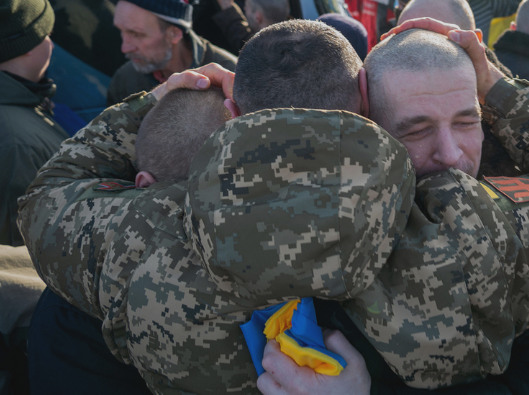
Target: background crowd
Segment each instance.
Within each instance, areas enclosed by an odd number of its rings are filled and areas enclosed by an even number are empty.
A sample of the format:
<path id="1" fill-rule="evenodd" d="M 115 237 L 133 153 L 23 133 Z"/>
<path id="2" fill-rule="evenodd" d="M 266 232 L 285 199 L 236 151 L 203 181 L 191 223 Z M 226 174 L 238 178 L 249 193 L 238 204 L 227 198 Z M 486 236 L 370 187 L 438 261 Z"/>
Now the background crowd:
<path id="1" fill-rule="evenodd" d="M 235 72 L 237 56 L 247 41 L 265 27 L 292 19 L 310 19 L 322 21 L 342 33 L 363 61 L 385 32 L 405 21 L 417 17 L 430 17 L 457 24 L 464 30 L 479 29 L 488 57 L 505 75 L 529 80 L 529 2 L 518 0 L 467 0 L 473 14 L 469 25 L 440 0 L 412 0 L 416 5 L 407 9 L 408 1 L 374 0 L 317 0 L 306 2 L 295 0 L 111 0 L 0 0 L 0 160 L 2 164 L 0 175 L 0 343 L 0 394 L 29 394 L 64 393 L 84 379 L 91 384 L 87 393 L 149 393 L 145 384 L 133 366 L 119 363 L 106 347 L 101 332 L 101 321 L 72 306 L 45 287 L 35 270 L 16 224 L 18 209 L 17 199 L 23 195 L 41 167 L 59 150 L 60 143 L 84 127 L 104 109 L 142 91 L 150 91 L 174 74 L 214 62 Z M 485 138 L 479 175 L 517 176 L 525 173 L 511 159 L 483 122 Z M 79 350 L 78 340 L 84 337 L 91 340 L 85 343 L 87 350 Z M 58 341 L 64 343 L 59 357 L 54 346 Z M 102 360 L 109 364 L 92 368 Z M 100 374 L 105 370 L 113 373 L 106 376 Z"/>

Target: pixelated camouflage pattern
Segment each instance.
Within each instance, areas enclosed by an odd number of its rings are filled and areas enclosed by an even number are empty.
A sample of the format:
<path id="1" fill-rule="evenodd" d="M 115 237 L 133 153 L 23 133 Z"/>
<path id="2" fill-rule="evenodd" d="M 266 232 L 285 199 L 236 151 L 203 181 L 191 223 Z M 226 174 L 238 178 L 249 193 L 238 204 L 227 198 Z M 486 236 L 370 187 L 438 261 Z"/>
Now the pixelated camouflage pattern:
<path id="1" fill-rule="evenodd" d="M 513 79 L 506 78 L 497 82 L 489 92 L 486 98 L 486 103 L 483 109 L 483 117 L 492 127 L 491 132 L 497 137 L 500 142 L 507 150 L 512 159 L 518 164 L 523 174 L 529 174 L 529 82 L 525 80 Z M 485 177 L 490 174 L 484 173 Z"/>
<path id="2" fill-rule="evenodd" d="M 404 147 L 371 121 L 348 112 L 293 109 L 274 109 L 246 115 L 226 123 L 225 127 L 213 134 L 194 158 L 190 171 L 189 197 L 186 203 L 186 228 L 193 238 L 193 245 L 219 288 L 260 306 L 300 297 L 317 296 L 339 299 L 352 298 L 369 286 L 391 253 L 405 225 L 412 201 L 415 181 L 411 163 Z"/>
<path id="3" fill-rule="evenodd" d="M 266 140 L 268 129 L 252 142 L 238 134 L 272 120 L 257 116 L 238 126 L 235 120 L 206 143 L 199 160 L 208 171 L 201 175 L 196 169 L 193 181 L 202 187 L 196 196 L 213 200 L 202 203 L 200 220 L 186 221 L 182 214 L 185 185 L 162 183 L 135 193 L 109 192 L 109 198 L 92 192 L 99 183 L 113 179 L 134 180 L 134 139 L 140 121 L 155 102 L 151 95 L 140 95 L 117 107 L 109 109 L 65 144 L 60 151 L 42 170 L 21 203 L 19 224 L 40 275 L 55 291 L 81 309 L 104 319 L 103 332 L 108 346 L 118 359 L 136 365 L 154 394 L 215 393 L 257 393 L 254 370 L 238 327 L 254 309 L 292 297 L 291 285 L 313 294 L 340 299 L 355 297 L 376 313 L 385 299 L 368 298 L 370 289 L 377 284 L 385 285 L 383 256 L 387 257 L 404 231 L 396 218 L 409 215 L 422 225 L 421 210 L 438 214 L 435 204 L 427 210 L 416 203 L 411 208 L 413 173 L 406 158 L 391 155 L 381 129 L 359 117 L 332 111 L 332 122 L 321 115 L 316 127 L 307 120 L 300 122 L 297 110 L 286 110 L 297 115 L 290 120 L 285 115 L 274 139 L 284 145 L 269 143 L 269 150 L 261 150 L 259 139 Z M 229 234 L 234 215 L 267 204 L 276 211 L 284 210 L 284 217 L 275 230 L 265 210 L 264 222 L 272 229 L 254 225 L 252 219 L 240 223 L 237 236 L 255 229 L 259 238 L 266 230 L 270 237 L 253 252 L 244 247 L 246 270 L 259 270 L 255 263 L 263 252 L 276 254 L 269 273 L 245 287 L 246 273 L 234 278 L 227 263 L 240 270 L 239 247 Z M 511 306 L 515 324 L 512 330 L 518 332 L 526 325 L 527 297 L 524 268 L 517 265 L 521 255 L 505 224 L 505 241 L 486 225 L 484 249 L 502 245 L 488 260 L 490 267 L 483 281 L 494 277 L 498 262 L 517 255 L 512 298 L 501 303 Z M 388 344 L 382 331 L 370 338 L 386 358 L 398 361 L 392 367 L 407 382 L 415 364 L 430 354 L 429 342 L 445 344 L 426 328 L 414 338 L 416 343 L 408 358 L 404 357 L 397 336 Z M 495 308 L 480 304 L 480 300 L 502 292 L 471 277 L 466 282 L 482 293 L 470 299 L 484 309 L 483 317 L 472 310 L 466 320 L 479 332 L 473 340 L 479 350 L 487 350 L 487 336 L 497 340 L 486 325 Z M 451 358 L 460 367 L 461 346 L 455 341 L 453 354 L 446 348 L 440 358 L 444 363 L 412 376 L 434 388 L 432 369 L 441 373 L 440 386 L 469 379 L 463 374 L 483 374 L 482 367 L 468 367 L 461 375 L 445 370 Z M 399 295 L 407 309 L 431 319 L 433 301 L 442 302 L 445 292 L 426 269 L 424 283 L 434 287 L 414 287 L 416 293 L 434 291 L 428 302 L 412 295 Z M 271 157 L 265 160 L 266 176 L 273 177 L 263 190 L 262 200 L 252 195 L 253 206 L 236 206 L 246 188 L 254 194 L 259 171 L 249 165 L 254 156 L 279 150 L 293 162 Z M 323 245 L 331 245 L 336 235 L 318 228 L 331 222 L 320 221 L 308 230 L 306 222 L 292 223 L 304 213 L 312 218 L 332 212 L 346 252 L 335 248 L 298 263 Z M 442 218 L 454 218 L 451 214 L 468 214 L 467 220 L 478 217 L 458 206 L 460 198 L 442 200 L 444 184 L 465 183 L 453 174 L 448 178 L 442 176 L 433 195 L 447 207 Z M 228 143 L 227 135 L 255 148 L 238 153 L 246 173 L 232 174 L 220 167 L 221 179 L 214 180 L 211 162 L 227 163 L 226 169 L 239 169 L 232 154 L 237 148 Z M 328 151 L 308 145 L 296 147 L 281 135 L 290 128 L 289 121 L 308 141 L 323 141 Z M 215 230 L 209 224 L 228 220 L 221 228 L 227 235 L 223 244 L 201 246 L 207 231 Z M 507 346 L 493 343 L 484 365 L 502 368 Z M 528 213 L 521 212 L 516 217 L 509 212 L 526 249 L 529 242 Z M 451 321 L 449 316 L 435 322 L 446 342 L 458 337 L 457 328 L 442 325 Z M 387 211 L 387 202 L 403 209 L 388 224 L 372 220 Z M 473 259 L 483 250 L 471 243 L 472 249 L 459 255 L 470 260 L 469 273 L 478 276 Z M 456 225 L 470 228 L 463 244 L 477 234 L 469 224 L 448 221 L 451 235 Z M 205 250 L 222 258 L 223 266 L 211 266 L 213 258 L 202 259 Z M 341 272 L 337 270 L 332 254 L 348 257 Z M 353 133 L 370 129 L 375 132 L 354 143 Z M 392 182 L 401 188 L 402 197 L 388 197 Z M 371 186 L 363 193 L 358 174 L 364 174 Z M 383 164 L 400 163 L 400 178 Z M 278 296 L 265 288 L 272 279 L 277 282 Z M 413 271 L 398 275 L 421 284 Z M 504 332 L 508 319 L 502 311 L 498 318 Z M 384 143 L 370 152 L 361 148 L 373 146 L 375 138 Z M 304 271 L 308 277 L 293 285 L 291 280 Z M 335 135 L 337 131 L 347 137 L 343 149 Z M 231 211 L 215 211 L 214 206 L 227 203 Z M 413 325 L 408 333 L 400 331 L 401 340 L 413 337 Z M 330 275 L 349 277 L 341 286 Z M 307 236 L 318 246 L 305 251 Z M 464 309 L 459 309 L 451 322 L 460 322 Z M 227 196 L 221 196 L 216 182 L 226 186 Z M 445 240 L 432 222 L 426 227 Z M 434 243 L 426 247 L 441 256 Z M 456 187 L 468 193 L 475 186 Z M 348 234 L 357 236 L 357 244 L 353 245 Z M 186 236 L 185 228 L 194 237 L 193 244 Z M 378 244 L 378 251 L 370 245 L 372 237 Z M 349 162 L 340 162 L 356 149 Z M 328 165 L 322 166 L 311 159 L 316 157 Z M 279 266 L 277 256 L 282 256 L 286 265 Z M 344 116 L 351 129 L 340 125 Z M 389 145 L 398 152 L 401 148 L 390 141 Z M 186 208 L 190 213 L 198 209 L 190 204 Z M 401 231 L 383 235 L 383 229 Z M 378 155 L 382 163 L 375 164 L 372 158 Z M 456 290 L 464 289 L 461 281 L 454 286 Z M 343 231 L 337 225 L 350 221 Z M 444 241 L 455 251 L 458 245 Z M 449 314 L 442 304 L 435 307 Z M 289 227 L 297 233 L 281 232 Z M 373 232 L 365 238 L 361 230 Z M 390 343 L 397 352 L 387 351 Z M 305 162 L 306 170 L 295 162 Z M 311 264 L 320 270 L 307 270 Z"/>
<path id="4" fill-rule="evenodd" d="M 345 302 L 344 307 L 353 320 L 396 372 L 410 387 L 433 388 L 475 381 L 489 374 L 500 374 L 508 367 L 514 334 L 524 328 L 528 319 L 527 300 L 522 308 L 517 308 L 519 297 L 525 297 L 529 280 L 526 272 L 521 282 L 519 274 L 527 270 L 526 254 L 520 241 L 505 215 L 476 180 L 458 170 L 450 170 L 423 180 L 417 184 L 416 203 L 397 247 L 373 284 L 366 292 L 354 300 Z"/>
<path id="5" fill-rule="evenodd" d="M 169 182 L 156 184 L 145 190 L 101 190 L 102 183 L 115 181 L 124 184 L 135 177 L 135 137 L 142 118 L 156 102 L 151 95 L 137 95 L 124 104 L 106 110 L 89 125 L 63 144 L 59 153 L 47 163 L 20 202 L 19 224 L 40 275 L 53 290 L 82 310 L 103 320 L 103 335 L 112 353 L 121 361 L 136 365 L 152 393 L 163 394 L 213 393 L 218 394 L 230 392 L 256 394 L 256 372 L 238 326 L 249 319 L 254 307 L 241 305 L 230 295 L 217 291 L 183 233 L 182 207 L 187 187 Z"/>

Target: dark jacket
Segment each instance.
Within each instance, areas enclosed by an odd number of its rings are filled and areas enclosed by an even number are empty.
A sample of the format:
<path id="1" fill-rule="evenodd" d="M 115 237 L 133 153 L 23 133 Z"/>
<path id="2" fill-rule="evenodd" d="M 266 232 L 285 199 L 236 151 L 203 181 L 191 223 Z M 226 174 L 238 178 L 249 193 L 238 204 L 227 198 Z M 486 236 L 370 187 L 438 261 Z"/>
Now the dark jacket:
<path id="1" fill-rule="evenodd" d="M 29 81 L 25 82 L 4 72 L 0 72 L 0 191 L 0 243 L 15 246 L 24 244 L 15 222 L 18 214 L 17 198 L 25 193 L 26 189 L 35 177 L 37 172 L 51 157 L 58 150 L 61 142 L 69 136 L 51 117 L 41 104 L 55 91 L 50 80 L 44 89 Z"/>
<path id="2" fill-rule="evenodd" d="M 478 178 L 485 176 L 491 177 L 496 176 L 516 177 L 525 174 L 510 157 L 507 151 L 492 133 L 488 122 L 482 121 L 482 127 L 484 135 L 484 140 L 482 146 L 482 154 Z M 512 77 L 512 73 L 497 57 L 491 49 L 485 47 L 485 53 L 488 60 L 492 63 L 503 73 L 508 77 Z"/>
<path id="3" fill-rule="evenodd" d="M 514 76 L 518 75 L 520 79 L 525 79 L 529 80 L 529 34 L 516 31 L 507 30 L 501 35 L 493 46 L 498 59 L 506 66 L 510 69 Z"/>
<path id="4" fill-rule="evenodd" d="M 245 17 L 240 8 L 235 4 L 232 6 L 215 14 L 212 18 L 216 24 L 222 31 L 230 46 L 229 49 L 232 53 L 238 54 L 244 45 L 254 34 L 251 30 Z"/>
<path id="5" fill-rule="evenodd" d="M 144 91 L 149 91 L 160 83 L 150 74 L 144 74 L 135 70 L 130 60 L 117 70 L 110 83 L 107 96 L 107 104 L 110 106 L 121 102 L 130 95 Z M 196 68 L 214 62 L 219 64 L 229 70 L 234 71 L 238 58 L 227 51 L 213 45 L 208 41 L 200 37 L 190 30 L 188 36 L 192 46 L 193 60 L 190 68 Z"/>

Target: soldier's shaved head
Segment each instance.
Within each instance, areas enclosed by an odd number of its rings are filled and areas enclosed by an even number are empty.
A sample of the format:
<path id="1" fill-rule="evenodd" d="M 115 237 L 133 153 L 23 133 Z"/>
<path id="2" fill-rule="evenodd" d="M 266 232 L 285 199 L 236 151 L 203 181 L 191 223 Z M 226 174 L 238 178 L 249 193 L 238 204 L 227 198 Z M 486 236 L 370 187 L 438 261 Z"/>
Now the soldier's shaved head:
<path id="1" fill-rule="evenodd" d="M 473 13 L 467 1 L 465 0 L 411 0 L 406 6 L 399 17 L 398 24 L 401 24 L 406 21 L 412 19 L 424 17 L 430 17 L 448 23 L 456 24 L 463 30 L 475 30 L 475 21 Z"/>
<path id="2" fill-rule="evenodd" d="M 223 104 L 225 98 L 221 89 L 213 87 L 205 91 L 197 91 L 185 89 L 178 89 L 170 92 L 162 98 L 143 120 L 137 136 L 136 147 L 138 170 L 148 172 L 159 182 L 172 179 L 177 180 L 187 179 L 190 164 L 195 154 L 212 132 L 221 126 L 231 118 L 229 112 Z"/>
<path id="3" fill-rule="evenodd" d="M 390 74 L 396 71 L 408 71 L 417 72 L 429 70 L 436 70 L 465 69 L 475 79 L 475 72 L 471 61 L 465 50 L 442 35 L 419 29 L 412 29 L 386 39 L 373 48 L 366 58 L 364 66 L 366 69 L 369 87 L 370 118 L 385 128 L 391 133 L 390 122 L 392 102 L 386 95 L 384 79 L 391 78 Z"/>
<path id="4" fill-rule="evenodd" d="M 517 13 L 516 22 L 516 30 L 524 33 L 529 34 L 529 0 L 524 0 L 519 6 Z"/>
<path id="5" fill-rule="evenodd" d="M 234 84 L 234 99 L 243 114 L 269 108 L 286 108 L 337 109 L 358 112 L 361 102 L 358 81 L 358 74 L 362 66 L 362 62 L 346 38 L 335 29 L 321 22 L 302 20 L 295 20 L 272 25 L 262 30 L 249 40 L 239 55 Z"/>
<path id="6" fill-rule="evenodd" d="M 476 178 L 480 162 L 483 137 L 481 126 L 481 112 L 477 96 L 477 83 L 475 70 L 469 57 L 463 49 L 443 36 L 429 31 L 415 29 L 390 37 L 375 47 L 367 57 L 365 63 L 369 88 L 370 118 L 383 127 L 407 148 L 418 176 L 422 176 L 452 168 L 457 168 Z"/>

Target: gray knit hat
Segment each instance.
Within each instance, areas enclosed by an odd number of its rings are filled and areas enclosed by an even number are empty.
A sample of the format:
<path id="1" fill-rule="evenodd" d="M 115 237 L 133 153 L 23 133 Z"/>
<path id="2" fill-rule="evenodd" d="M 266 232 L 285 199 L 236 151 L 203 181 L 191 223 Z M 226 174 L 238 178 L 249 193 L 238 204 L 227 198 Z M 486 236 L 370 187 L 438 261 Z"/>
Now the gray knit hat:
<path id="1" fill-rule="evenodd" d="M 170 23 L 177 25 L 187 31 L 187 30 L 192 28 L 192 12 L 193 8 L 191 4 L 189 4 L 189 0 L 125 0 L 153 13 L 158 17 Z"/>
<path id="2" fill-rule="evenodd" d="M 48 0 L 0 0 L 0 63 L 20 56 L 30 51 L 41 43 L 44 39 L 52 31 L 55 19 L 54 13 Z"/>

